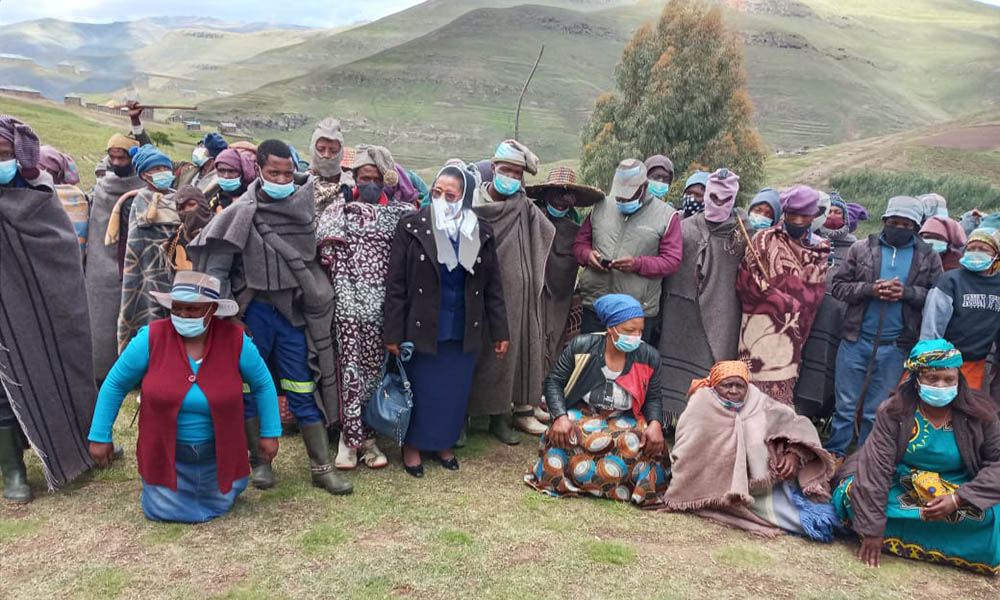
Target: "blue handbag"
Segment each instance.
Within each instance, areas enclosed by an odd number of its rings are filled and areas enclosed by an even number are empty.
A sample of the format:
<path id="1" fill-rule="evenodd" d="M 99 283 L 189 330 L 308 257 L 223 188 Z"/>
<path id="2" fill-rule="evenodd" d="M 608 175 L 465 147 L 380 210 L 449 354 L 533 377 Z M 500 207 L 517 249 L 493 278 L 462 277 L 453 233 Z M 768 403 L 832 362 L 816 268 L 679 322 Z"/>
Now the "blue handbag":
<path id="1" fill-rule="evenodd" d="M 381 371 L 381 380 L 369 402 L 365 405 L 362 417 L 364 422 L 375 431 L 396 441 L 399 446 L 403 444 L 409 425 L 413 404 L 411 385 L 406 375 L 401 357 L 387 352 Z M 399 373 L 390 373 L 388 370 L 390 362 L 394 359 Z"/>

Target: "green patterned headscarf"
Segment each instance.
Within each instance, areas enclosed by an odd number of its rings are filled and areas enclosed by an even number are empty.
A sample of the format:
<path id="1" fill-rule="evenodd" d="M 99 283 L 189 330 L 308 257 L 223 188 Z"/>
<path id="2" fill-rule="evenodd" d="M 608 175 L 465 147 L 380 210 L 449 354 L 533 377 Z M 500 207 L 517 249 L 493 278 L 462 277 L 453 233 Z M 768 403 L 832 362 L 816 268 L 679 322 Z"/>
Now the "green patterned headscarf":
<path id="1" fill-rule="evenodd" d="M 931 370 L 949 368 L 959 368 L 964 364 L 961 352 L 951 343 L 943 339 L 932 339 L 918 342 L 913 348 L 907 360 L 904 365 L 907 370 L 914 373 L 919 373 Z"/>

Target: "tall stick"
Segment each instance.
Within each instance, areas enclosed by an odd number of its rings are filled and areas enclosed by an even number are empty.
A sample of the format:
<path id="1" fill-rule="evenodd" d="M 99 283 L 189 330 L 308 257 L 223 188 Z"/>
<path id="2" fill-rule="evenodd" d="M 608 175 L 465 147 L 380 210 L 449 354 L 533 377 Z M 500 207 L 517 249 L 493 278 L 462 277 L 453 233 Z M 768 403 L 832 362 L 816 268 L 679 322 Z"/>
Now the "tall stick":
<path id="1" fill-rule="evenodd" d="M 544 43 L 541 47 L 539 54 L 527 79 L 519 96 L 515 117 L 514 139 L 519 141 L 519 117 L 523 98 L 530 83 L 536 71 L 542 57 L 544 50 Z"/>

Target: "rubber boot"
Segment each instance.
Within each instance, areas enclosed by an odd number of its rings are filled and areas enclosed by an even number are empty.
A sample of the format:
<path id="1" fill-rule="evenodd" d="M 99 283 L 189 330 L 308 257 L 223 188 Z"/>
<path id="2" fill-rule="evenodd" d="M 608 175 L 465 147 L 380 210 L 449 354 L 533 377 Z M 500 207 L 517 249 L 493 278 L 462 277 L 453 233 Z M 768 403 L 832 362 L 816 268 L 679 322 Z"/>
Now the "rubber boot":
<path id="1" fill-rule="evenodd" d="M 328 432 L 322 422 L 305 425 L 300 425 L 301 434 L 311 463 L 312 482 L 314 486 L 322 488 L 332 494 L 339 495 L 345 495 L 353 493 L 353 484 L 346 478 L 338 473 L 331 463 Z"/>
<path id="2" fill-rule="evenodd" d="M 26 467 L 23 458 L 23 445 L 21 440 L 19 426 L 0 426 L 0 470 L 2 474 L 4 486 L 3 491 L 3 496 L 6 501 L 17 503 L 27 503 L 32 501 L 32 494 L 27 481 Z"/>
<path id="3" fill-rule="evenodd" d="M 259 454 L 260 428 L 260 421 L 259 417 L 253 417 L 245 420 L 245 428 L 248 447 L 251 470 L 250 480 L 253 486 L 258 489 L 269 489 L 274 487 L 276 483 L 272 468 L 271 463 L 262 459 Z"/>
<path id="4" fill-rule="evenodd" d="M 510 422 L 511 415 L 507 414 L 490 415 L 490 420 L 489 431 L 499 440 L 508 445 L 516 445 L 520 443 L 522 436 L 512 429 Z"/>

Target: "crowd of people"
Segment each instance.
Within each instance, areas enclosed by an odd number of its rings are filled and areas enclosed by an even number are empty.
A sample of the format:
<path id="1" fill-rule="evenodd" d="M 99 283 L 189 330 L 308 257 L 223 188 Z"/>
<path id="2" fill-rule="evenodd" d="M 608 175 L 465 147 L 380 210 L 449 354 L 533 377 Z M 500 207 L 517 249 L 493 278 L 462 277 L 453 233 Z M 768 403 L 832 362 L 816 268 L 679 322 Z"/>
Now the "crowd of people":
<path id="1" fill-rule="evenodd" d="M 572 168 L 554 167 L 540 184 L 524 185 L 539 169 L 538 157 L 519 140 L 503 140 L 488 160 L 448 160 L 429 184 L 378 145 L 348 147 L 339 121 L 328 117 L 316 125 L 305 162 L 286 141 L 235 142 L 208 133 L 187 161 L 177 163 L 151 143 L 134 106 L 131 132 L 110 137 L 92 191 L 83 192 L 74 159 L 40 142 L 28 124 L 0 114 L 0 462 L 7 501 L 30 502 L 23 450 L 36 451 L 51 489 L 121 455 L 112 430 L 127 394 L 139 389 L 137 460 L 145 515 L 153 521 L 202 522 L 225 514 L 249 484 L 265 491 L 278 483 L 273 463 L 284 427 L 294 424 L 305 447 L 312 484 L 334 495 L 351 494 L 355 485 L 342 471 L 390 464 L 364 411 L 389 368 L 401 364 L 413 404 L 402 445 L 402 467 L 415 478 L 424 477 L 424 457 L 454 472 L 471 417 L 488 417 L 490 434 L 507 445 L 539 435 L 539 458 L 523 477 L 527 485 L 551 496 L 595 496 L 668 512 L 686 511 L 766 537 L 788 532 L 826 543 L 853 530 L 862 540 L 858 556 L 874 567 L 884 552 L 1000 575 L 1000 430 L 996 358 L 1000 321 L 1000 218 L 974 211 L 953 219 L 940 195 L 890 197 L 879 231 L 859 240 L 853 234 L 869 214 L 865 207 L 805 185 L 760 190 L 745 209 L 737 206 L 740 175 L 726 168 L 688 173 L 679 208 L 666 200 L 676 171 L 667 155 L 622 159 L 606 193 L 578 182 Z"/>

